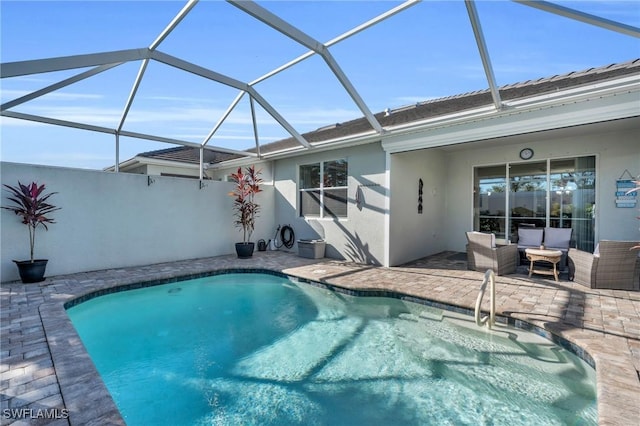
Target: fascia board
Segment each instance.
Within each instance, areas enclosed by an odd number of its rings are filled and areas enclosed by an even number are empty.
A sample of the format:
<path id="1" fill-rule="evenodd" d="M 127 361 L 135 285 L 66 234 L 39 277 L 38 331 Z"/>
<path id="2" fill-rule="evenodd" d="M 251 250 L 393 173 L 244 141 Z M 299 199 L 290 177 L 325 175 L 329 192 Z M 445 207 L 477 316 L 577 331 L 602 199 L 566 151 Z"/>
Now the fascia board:
<path id="1" fill-rule="evenodd" d="M 216 170 L 232 168 L 241 167 L 252 165 L 259 165 L 268 164 L 270 161 L 270 159 L 265 159 L 263 158 L 259 160 L 253 159 L 256 161 L 250 161 L 250 159 L 244 158 L 240 158 L 212 164 L 209 166 L 208 170 Z"/>
<path id="2" fill-rule="evenodd" d="M 559 102 L 576 101 L 621 93 L 636 90 L 640 87 L 640 73 L 612 80 L 596 83 L 586 86 L 581 86 L 567 89 L 560 91 L 521 99 L 517 99 L 505 102 L 506 105 L 513 107 L 519 106 L 536 105 L 545 102 Z"/>
<path id="3" fill-rule="evenodd" d="M 119 168 L 121 172 L 128 168 L 135 167 L 142 165 L 164 166 L 168 167 L 179 168 L 198 169 L 199 165 L 195 164 L 169 160 L 163 160 L 140 156 L 137 156 L 120 163 Z M 106 171 L 114 171 L 114 165 L 104 169 Z"/>
<path id="4" fill-rule="evenodd" d="M 447 115 L 399 125 L 386 128 L 388 135 L 397 135 L 407 131 L 412 132 L 429 129 L 443 125 L 449 125 L 477 120 L 486 117 L 492 117 L 507 114 L 512 114 L 515 108 L 523 112 L 529 109 L 534 109 L 597 98 L 640 89 L 640 74 L 607 82 L 579 87 L 532 97 L 507 101 L 503 103 L 504 109 L 497 110 L 491 105 Z"/>
<path id="5" fill-rule="evenodd" d="M 138 161 L 138 163 L 142 164 L 158 166 L 174 167 L 193 169 L 199 169 L 199 164 L 188 163 L 186 162 L 182 162 L 175 160 L 168 160 L 152 158 L 146 157 L 138 156 L 134 158 Z"/>
<path id="6" fill-rule="evenodd" d="M 383 149 L 392 153 L 424 148 L 436 147 L 554 129 L 632 117 L 640 115 L 640 86 L 623 93 L 603 94 L 596 98 L 592 95 L 588 97 L 572 98 L 564 98 L 563 102 L 529 103 L 524 107 L 513 107 L 489 114 L 483 113 L 468 116 L 458 120 L 451 120 L 389 133 L 383 137 Z"/>
<path id="7" fill-rule="evenodd" d="M 138 158 L 140 157 L 134 157 L 119 163 L 119 170 L 123 172 L 123 169 L 138 165 L 139 163 Z M 104 168 L 103 171 L 114 172 L 115 170 L 115 166 L 111 166 Z"/>
<path id="8" fill-rule="evenodd" d="M 341 148 L 346 148 L 381 141 L 381 136 L 373 131 L 347 139 L 343 138 L 325 141 L 313 144 L 311 149 L 303 147 L 294 147 L 273 152 L 267 154 L 263 154 L 261 158 L 266 161 L 269 161 L 300 156 L 333 150 Z M 241 166 L 253 164 L 257 162 L 244 158 L 240 158 L 218 163 L 211 167 L 216 167 L 225 168 L 233 166 Z"/>

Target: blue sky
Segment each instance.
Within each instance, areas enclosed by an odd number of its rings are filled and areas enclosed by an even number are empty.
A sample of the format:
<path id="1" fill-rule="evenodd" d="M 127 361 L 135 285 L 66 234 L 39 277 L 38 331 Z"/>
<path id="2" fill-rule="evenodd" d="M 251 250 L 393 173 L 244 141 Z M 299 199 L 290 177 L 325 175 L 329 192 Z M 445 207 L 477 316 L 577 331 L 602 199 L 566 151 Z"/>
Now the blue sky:
<path id="1" fill-rule="evenodd" d="M 329 49 L 373 113 L 425 100 L 488 88 L 463 1 L 424 1 Z M 161 1 L 68 1 L 0 1 L 1 34 L 0 57 L 1 63 L 117 50 L 148 47 L 187 2 Z M 476 5 L 499 86 L 640 58 L 640 40 L 508 1 L 476 1 Z M 201 1 L 157 49 L 163 52 L 248 83 L 305 52 L 305 48 L 223 1 Z M 123 129 L 201 143 L 239 91 L 151 61 Z M 319 56 L 315 56 L 255 86 L 259 93 L 301 133 L 363 115 Z M 115 162 L 115 136 L 1 117 L 1 160 L 6 161 L 101 169 Z M 11 109 L 21 112 L 109 127 L 116 127 L 140 64 L 133 61 Z M 267 1 L 258 3 L 322 43 L 326 42 L 401 3 L 389 1 L 295 1 Z M 246 95 L 209 144 L 242 150 L 255 146 Z M 558 4 L 640 28 L 640 1 L 562 1 Z M 2 79 L 1 98 L 3 103 L 83 71 L 75 70 Z M 266 143 L 289 136 L 267 113 L 258 108 L 260 142 Z M 120 161 L 133 157 L 136 153 L 173 146 L 144 140 L 121 138 Z"/>

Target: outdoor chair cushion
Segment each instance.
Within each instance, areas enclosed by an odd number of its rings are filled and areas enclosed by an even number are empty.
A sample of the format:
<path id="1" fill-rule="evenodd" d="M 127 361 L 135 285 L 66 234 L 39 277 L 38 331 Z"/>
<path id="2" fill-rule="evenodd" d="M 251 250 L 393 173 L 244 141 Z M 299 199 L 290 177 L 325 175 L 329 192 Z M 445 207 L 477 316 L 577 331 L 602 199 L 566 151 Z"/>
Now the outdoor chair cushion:
<path id="1" fill-rule="evenodd" d="M 522 248 L 533 247 L 538 247 L 542 244 L 543 236 L 543 228 L 518 228 L 518 247 Z"/>
<path id="2" fill-rule="evenodd" d="M 544 231 L 544 244 L 545 248 L 558 249 L 566 252 L 569 248 L 572 234 L 572 228 L 555 228 L 547 227 Z"/>
<path id="3" fill-rule="evenodd" d="M 485 233 L 477 231 L 471 231 L 466 233 L 472 235 L 472 240 L 479 242 L 492 248 L 496 248 L 496 243 L 495 234 L 491 233 Z"/>

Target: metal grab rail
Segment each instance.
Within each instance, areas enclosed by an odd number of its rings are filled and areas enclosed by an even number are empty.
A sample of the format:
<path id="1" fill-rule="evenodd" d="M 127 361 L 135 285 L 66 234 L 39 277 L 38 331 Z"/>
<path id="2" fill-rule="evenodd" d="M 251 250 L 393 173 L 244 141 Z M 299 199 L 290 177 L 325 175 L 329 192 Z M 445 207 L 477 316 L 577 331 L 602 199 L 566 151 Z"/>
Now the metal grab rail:
<path id="1" fill-rule="evenodd" d="M 491 269 L 489 269 L 485 272 L 483 281 L 476 301 L 475 310 L 475 321 L 478 326 L 486 325 L 490 330 L 495 323 L 495 272 Z M 490 285 L 490 315 L 488 316 L 481 317 L 481 308 L 482 302 L 488 282 Z"/>

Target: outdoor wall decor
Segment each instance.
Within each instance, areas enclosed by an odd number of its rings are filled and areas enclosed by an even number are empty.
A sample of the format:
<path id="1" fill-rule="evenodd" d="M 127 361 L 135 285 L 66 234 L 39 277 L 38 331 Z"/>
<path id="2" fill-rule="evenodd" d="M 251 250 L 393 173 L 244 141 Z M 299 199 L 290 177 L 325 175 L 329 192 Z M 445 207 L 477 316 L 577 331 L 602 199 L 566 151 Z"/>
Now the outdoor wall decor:
<path id="1" fill-rule="evenodd" d="M 625 169 L 625 170 L 622 174 L 616 181 L 615 203 L 617 208 L 632 208 L 636 206 L 637 202 L 637 192 L 628 193 L 628 191 L 636 187 L 635 180 L 629 171 Z M 628 176 L 628 178 L 624 177 Z"/>
<path id="2" fill-rule="evenodd" d="M 372 183 L 368 184 L 359 184 L 356 189 L 355 198 L 354 198 L 356 206 L 359 210 L 362 210 L 365 201 L 364 198 L 364 192 L 362 188 L 369 187 L 377 187 L 382 186 L 378 183 Z"/>
<path id="3" fill-rule="evenodd" d="M 364 195 L 360 184 L 357 188 L 356 190 L 355 199 L 356 207 L 360 210 L 362 210 L 363 199 Z"/>
<path id="4" fill-rule="evenodd" d="M 423 182 L 421 178 L 420 177 L 418 184 L 418 214 L 422 214 L 423 212 L 423 204 L 422 206 L 423 200 Z"/>

